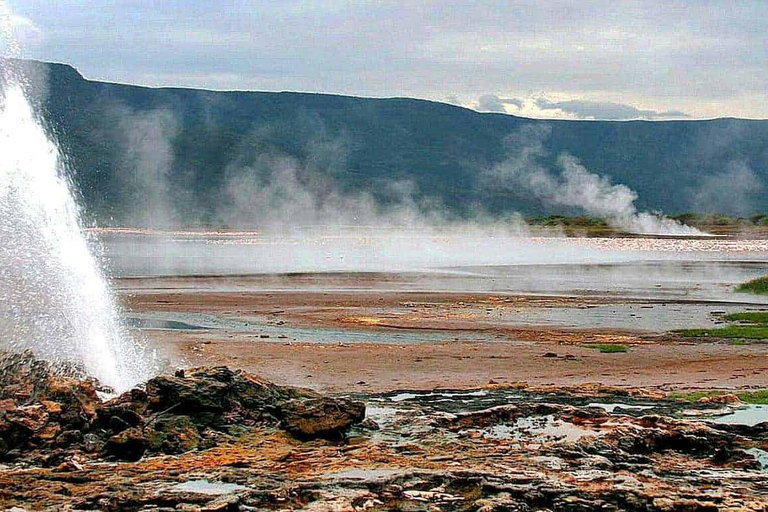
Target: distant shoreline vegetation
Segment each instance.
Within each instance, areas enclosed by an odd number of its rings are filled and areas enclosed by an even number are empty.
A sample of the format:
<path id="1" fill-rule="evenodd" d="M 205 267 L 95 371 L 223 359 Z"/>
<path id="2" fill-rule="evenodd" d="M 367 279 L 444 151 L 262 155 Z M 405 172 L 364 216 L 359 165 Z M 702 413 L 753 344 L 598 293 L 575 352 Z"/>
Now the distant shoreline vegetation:
<path id="1" fill-rule="evenodd" d="M 729 215 L 713 213 L 685 213 L 677 215 L 670 215 L 667 217 L 688 225 L 696 227 L 719 226 L 742 226 L 749 227 L 768 226 L 768 213 L 757 214 L 747 217 L 738 217 Z"/>
<path id="2" fill-rule="evenodd" d="M 675 215 L 667 215 L 667 217 L 689 226 L 711 233 L 728 232 L 735 230 L 765 230 L 768 234 L 768 214 L 757 214 L 747 217 L 739 217 L 730 215 L 713 213 L 684 213 Z M 529 225 L 539 227 L 557 227 L 562 228 L 567 232 L 586 232 L 594 234 L 613 234 L 619 231 L 615 228 L 610 226 L 606 220 L 598 217 L 586 216 L 549 215 L 545 216 L 529 217 L 525 219 Z"/>
<path id="3" fill-rule="evenodd" d="M 739 217 L 722 214 L 685 213 L 676 215 L 666 215 L 665 217 L 712 234 L 724 235 L 738 233 L 763 235 L 768 236 L 768 214 L 758 214 L 748 217 Z M 629 234 L 611 225 L 603 218 L 583 215 L 575 216 L 553 214 L 546 216 L 531 216 L 522 218 L 527 225 L 536 228 L 554 228 L 561 229 L 566 235 L 581 236 L 611 236 Z M 264 229 L 259 226 L 237 226 L 212 222 L 193 222 L 174 227 L 173 229 L 188 229 L 192 230 L 201 229 L 225 230 L 238 229 Z M 110 222 L 99 223 L 97 227 L 91 228 L 96 231 L 107 229 L 134 231 L 134 230 L 155 229 L 116 222 Z M 351 223 L 348 227 L 356 227 Z"/>
<path id="4" fill-rule="evenodd" d="M 746 226 L 750 227 L 763 226 L 768 226 L 768 214 L 757 214 L 747 217 L 739 217 L 730 215 L 713 213 L 690 213 L 667 215 L 667 217 L 687 225 L 695 227 L 718 226 Z M 529 217 L 525 219 L 529 224 L 545 226 L 568 226 L 591 227 L 609 227 L 605 219 L 589 216 L 578 216 L 550 215 L 544 216 Z"/>

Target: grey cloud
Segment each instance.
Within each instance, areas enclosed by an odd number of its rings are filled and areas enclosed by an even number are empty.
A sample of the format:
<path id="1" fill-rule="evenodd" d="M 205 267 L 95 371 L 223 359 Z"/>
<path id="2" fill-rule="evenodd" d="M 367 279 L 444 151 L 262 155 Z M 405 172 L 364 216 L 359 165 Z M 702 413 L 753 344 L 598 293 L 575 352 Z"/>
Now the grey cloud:
<path id="1" fill-rule="evenodd" d="M 494 95 L 484 95 L 479 98 L 478 103 L 476 109 L 480 111 L 491 112 L 496 112 L 505 113 L 506 111 L 503 103 L 501 102 L 499 97 Z"/>
<path id="2" fill-rule="evenodd" d="M 518 108 L 518 109 L 523 107 L 524 103 L 524 101 L 520 99 L 516 98 L 505 98 L 507 99 L 502 99 L 502 103 L 512 105 Z"/>
<path id="3" fill-rule="evenodd" d="M 523 107 L 523 101 L 516 98 L 502 98 L 496 95 L 488 94 L 480 97 L 476 106 L 476 110 L 484 112 L 495 112 L 506 113 L 507 111 L 504 105 L 512 105 L 519 109 Z"/>
<path id="4" fill-rule="evenodd" d="M 678 110 L 659 111 L 639 109 L 631 105 L 611 102 L 604 102 L 581 100 L 553 101 L 543 98 L 539 98 L 534 102 L 540 110 L 560 110 L 584 119 L 618 120 L 641 119 L 678 118 L 688 118 L 688 115 Z"/>
<path id="5" fill-rule="evenodd" d="M 537 0 L 502 2 L 459 0 L 448 3 L 436 0 L 375 2 L 285 0 L 281 2 L 187 0 L 102 2 L 98 9 L 83 9 L 81 0 L 9 0 L 16 14 L 27 19 L 45 33 L 45 39 L 23 51 L 25 57 L 73 63 L 89 78 L 157 85 L 182 85 L 223 89 L 300 90 L 374 96 L 411 96 L 443 99 L 448 93 L 474 99 L 489 91 L 505 91 L 517 97 L 539 91 L 595 98 L 607 91 L 620 95 L 628 102 L 657 105 L 659 113 L 672 107 L 700 115 L 768 117 L 765 29 L 768 7 L 765 1 L 728 2 L 724 1 L 692 2 L 683 0 L 634 2 L 550 0 L 545 10 Z"/>

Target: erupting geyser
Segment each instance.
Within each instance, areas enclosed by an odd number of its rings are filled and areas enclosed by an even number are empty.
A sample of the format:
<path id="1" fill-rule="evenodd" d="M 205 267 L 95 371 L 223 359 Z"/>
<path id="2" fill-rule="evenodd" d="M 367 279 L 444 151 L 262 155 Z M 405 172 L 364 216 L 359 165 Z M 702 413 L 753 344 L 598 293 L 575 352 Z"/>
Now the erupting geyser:
<path id="1" fill-rule="evenodd" d="M 51 360 L 79 363 L 91 375 L 119 391 L 125 389 L 147 377 L 153 366 L 141 342 L 131 338 L 121 324 L 116 303 L 99 264 L 82 232 L 80 212 L 73 196 L 61 154 L 36 117 L 15 71 L 4 69 L 0 75 L 0 346 L 16 350 L 30 348 L 39 356 Z"/>

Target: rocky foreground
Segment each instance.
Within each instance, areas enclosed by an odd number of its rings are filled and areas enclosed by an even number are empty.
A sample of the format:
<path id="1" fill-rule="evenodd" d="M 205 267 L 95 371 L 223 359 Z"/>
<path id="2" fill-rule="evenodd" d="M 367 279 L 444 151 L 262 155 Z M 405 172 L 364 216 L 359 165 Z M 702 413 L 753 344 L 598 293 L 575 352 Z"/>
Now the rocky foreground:
<path id="1" fill-rule="evenodd" d="M 515 385 L 468 391 L 414 392 L 345 398 L 323 396 L 308 390 L 278 386 L 250 374 L 223 367 L 199 368 L 153 378 L 140 388 L 103 402 L 93 381 L 61 376 L 28 354 L 6 357 L 0 365 L 0 507 L 34 510 L 462 510 L 480 511 L 577 510 L 768 510 L 768 422 L 754 425 L 724 424 L 696 419 L 742 406 L 738 402 L 686 406 L 640 391 L 631 393 L 602 387 L 534 390 Z"/>

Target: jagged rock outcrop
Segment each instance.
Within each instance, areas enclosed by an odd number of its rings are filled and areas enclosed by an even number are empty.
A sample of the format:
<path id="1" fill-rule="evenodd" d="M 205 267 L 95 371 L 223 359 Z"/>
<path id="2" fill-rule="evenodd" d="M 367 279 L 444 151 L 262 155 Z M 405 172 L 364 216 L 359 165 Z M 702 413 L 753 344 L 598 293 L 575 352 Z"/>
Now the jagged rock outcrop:
<path id="1" fill-rule="evenodd" d="M 360 402 L 344 399 L 335 399 L 327 397 L 316 397 L 305 399 L 295 399 L 282 404 L 280 413 L 282 420 L 282 427 L 298 438 L 315 438 L 319 437 L 330 438 L 339 437 L 351 424 L 363 422 L 365 415 L 365 406 Z"/>
<path id="2" fill-rule="evenodd" d="M 245 428 L 262 425 L 282 428 L 301 439 L 327 438 L 340 439 L 353 424 L 363 421 L 365 407 L 361 402 L 322 396 L 310 390 L 279 386 L 249 373 L 224 367 L 204 367 L 158 376 L 149 380 L 143 388 L 133 389 L 105 402 L 98 397 L 96 381 L 59 375 L 59 369 L 36 359 L 29 353 L 4 355 L 0 361 L 0 458 L 18 459 L 38 449 L 47 449 L 41 462 L 55 464 L 64 456 L 63 451 L 89 453 L 93 455 L 132 461 L 150 453 L 178 454 L 215 445 L 221 435 L 235 435 Z"/>

